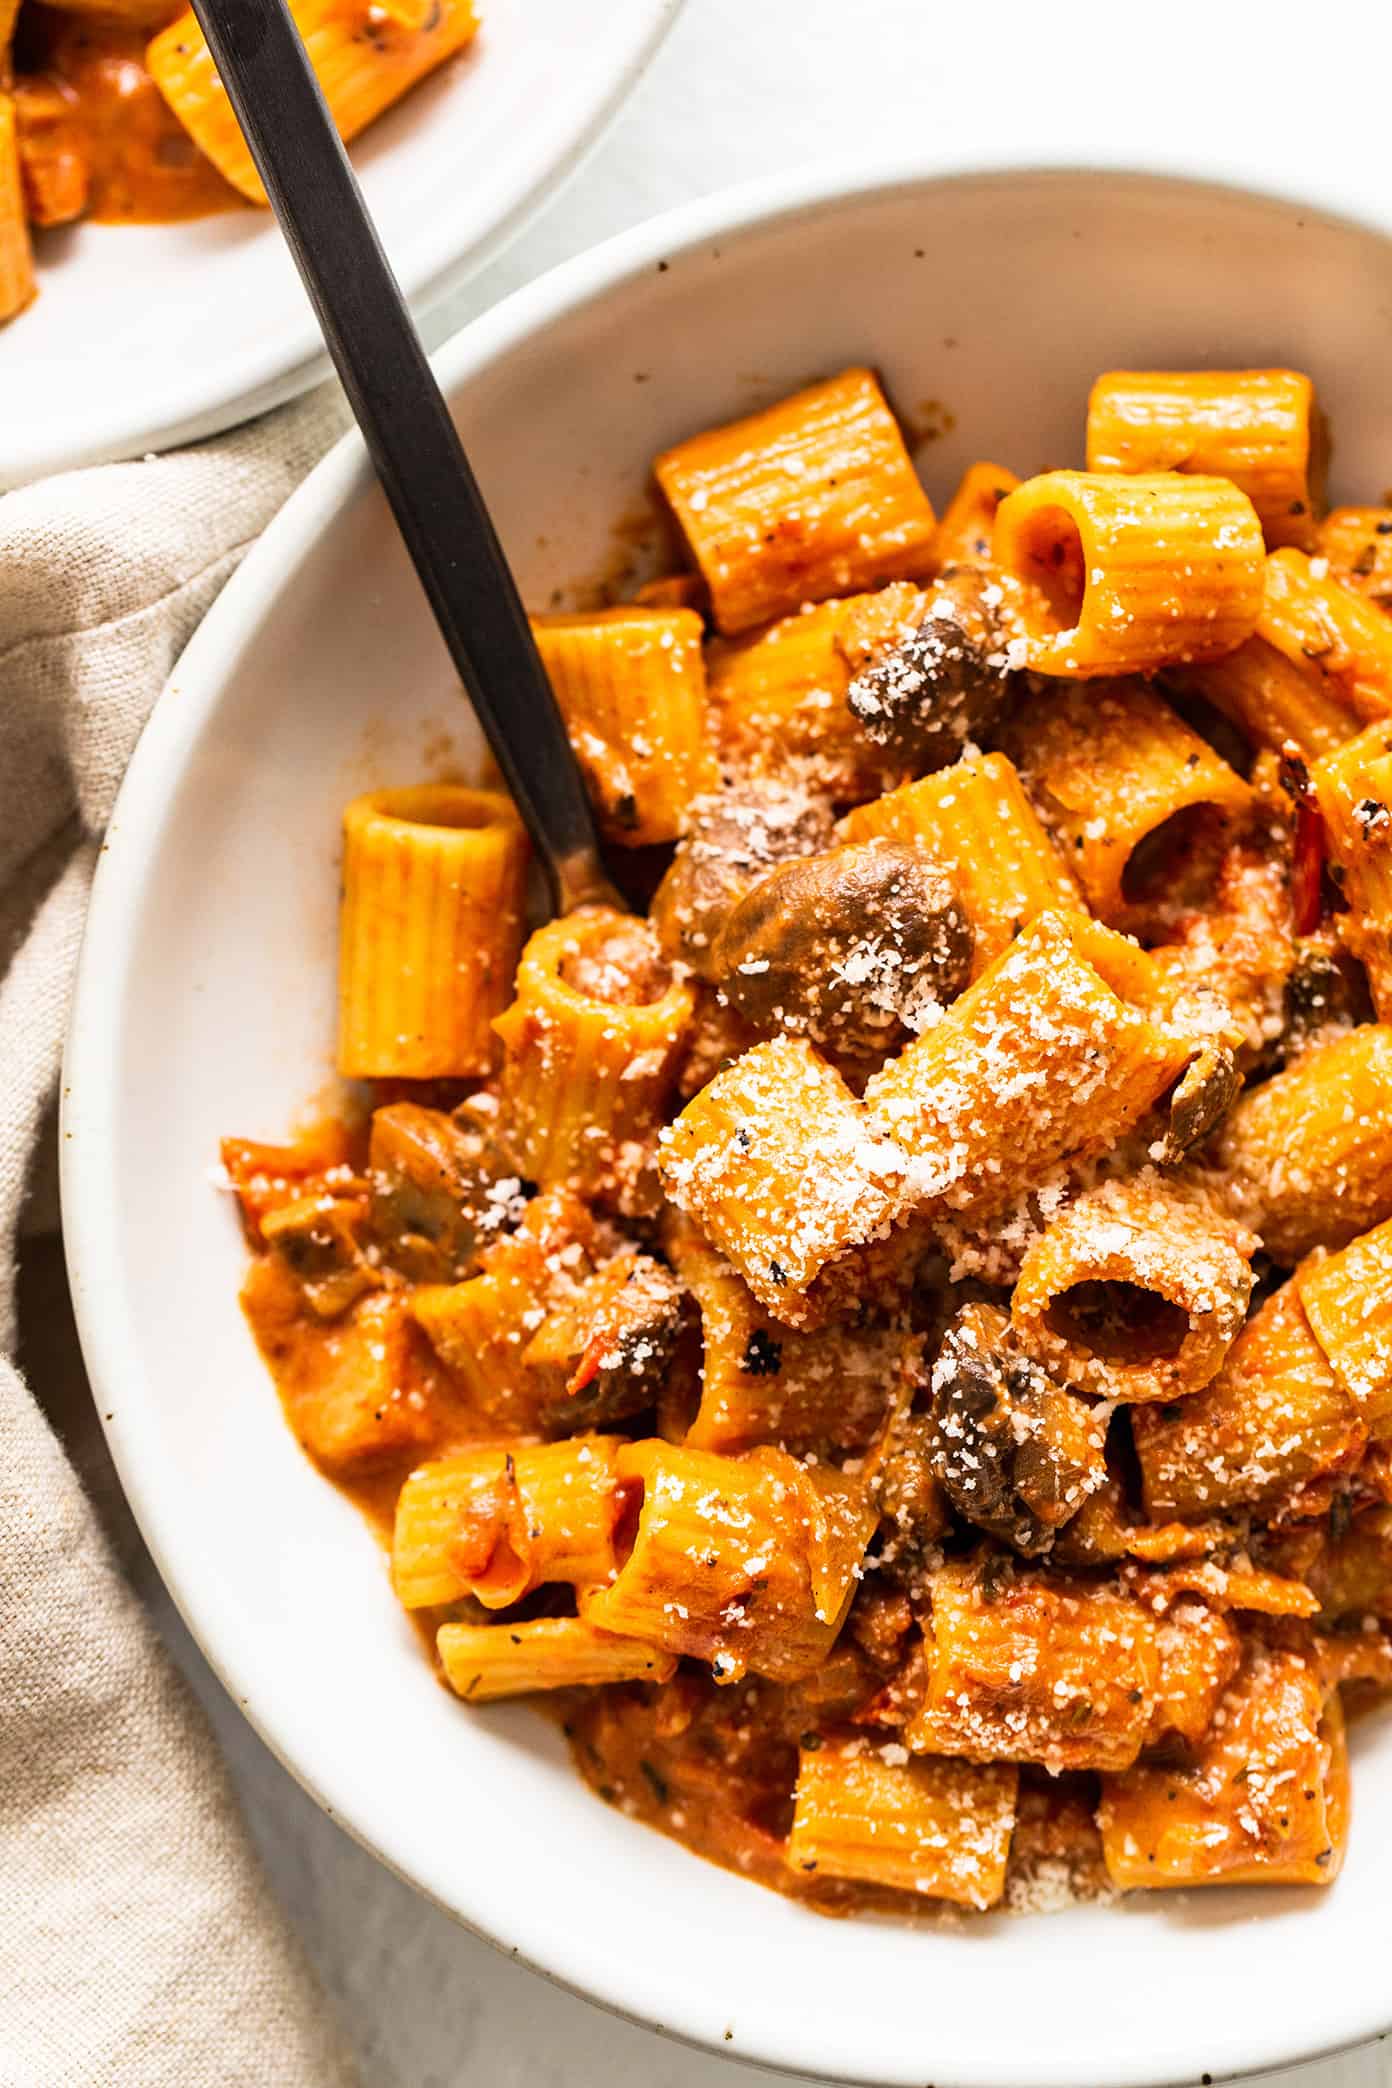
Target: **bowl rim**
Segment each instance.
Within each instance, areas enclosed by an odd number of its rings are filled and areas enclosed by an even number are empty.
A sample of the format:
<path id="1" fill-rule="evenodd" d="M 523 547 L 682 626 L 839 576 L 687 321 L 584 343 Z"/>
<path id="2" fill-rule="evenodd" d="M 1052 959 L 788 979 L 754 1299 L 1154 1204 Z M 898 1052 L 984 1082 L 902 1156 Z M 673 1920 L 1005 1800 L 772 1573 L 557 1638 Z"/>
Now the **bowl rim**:
<path id="1" fill-rule="evenodd" d="M 140 1371 L 120 1298 L 120 1194 L 107 1166 L 116 1098 L 108 1040 L 116 1030 L 139 910 L 133 904 L 158 841 L 168 778 L 181 775 L 244 652 L 255 644 L 265 613 L 301 560 L 374 479 L 360 435 L 350 429 L 293 492 L 220 593 L 159 696 L 124 777 L 99 859 L 76 975 L 61 1079 L 60 1190 L 67 1269 L 84 1360 L 121 1485 L 168 1592 L 202 1653 L 257 1734 L 314 1800 L 392 1872 L 475 1934 L 563 1988 L 629 2021 L 696 2048 L 781 2073 L 870 2087 L 921 2081 L 921 2057 L 907 2055 L 895 2073 L 828 2071 L 819 2053 L 800 2045 L 796 2023 L 747 2020 L 734 2044 L 720 2003 L 673 1977 L 637 1998 L 602 1939 L 547 1925 L 543 1903 L 534 1904 L 532 1934 L 520 1943 L 502 1933 L 478 1879 L 451 1901 L 422 1881 L 400 1837 L 375 1828 L 357 1783 L 315 1774 L 313 1716 L 258 1683 L 257 1638 L 200 1563 L 197 1520 L 170 1479 L 155 1414 L 142 1415 Z M 740 183 L 661 213 L 559 264 L 464 327 L 431 358 L 447 398 L 550 324 L 586 308 L 658 266 L 710 243 L 955 181 L 1099 174 L 1269 202 L 1392 239 L 1392 210 L 1377 218 L 1334 183 L 1293 185 L 1269 178 L 1267 170 L 1184 153 L 1176 146 L 1143 163 L 1117 153 L 1088 158 L 1057 147 L 1021 159 L 1014 151 L 846 157 Z M 1257 2025 L 1221 2052 L 1205 2030 L 1206 2071 L 1156 2073 L 1140 2047 L 1124 2071 L 1109 2060 L 1107 2088 L 1167 2088 L 1291 2067 L 1353 2048 L 1392 2032 L 1392 2001 L 1370 1990 L 1365 2008 L 1319 2022 L 1298 2049 L 1265 2042 Z M 1002 2088 L 995 2068 L 956 2065 L 937 2088 Z M 1015 2088 L 1064 2088 L 1064 2076 L 1037 2061 L 1027 2076 L 1015 2066 Z"/>
<path id="2" fill-rule="evenodd" d="M 633 15 L 618 34 L 612 67 L 587 79 L 587 92 L 535 111 L 533 149 L 513 170 L 492 220 L 460 246 L 447 211 L 427 221 L 400 272 L 401 285 L 419 323 L 502 254 L 579 170 L 616 119 L 681 15 L 686 0 L 636 0 Z M 167 390 L 158 413 L 112 410 L 103 433 L 93 429 L 72 442 L 44 420 L 29 439 L 22 429 L 9 432 L 0 468 L 0 492 L 53 474 L 179 447 L 237 427 L 299 396 L 334 375 L 308 298 L 292 322 L 250 345 L 232 365 L 209 356 L 191 361 L 183 383 Z"/>

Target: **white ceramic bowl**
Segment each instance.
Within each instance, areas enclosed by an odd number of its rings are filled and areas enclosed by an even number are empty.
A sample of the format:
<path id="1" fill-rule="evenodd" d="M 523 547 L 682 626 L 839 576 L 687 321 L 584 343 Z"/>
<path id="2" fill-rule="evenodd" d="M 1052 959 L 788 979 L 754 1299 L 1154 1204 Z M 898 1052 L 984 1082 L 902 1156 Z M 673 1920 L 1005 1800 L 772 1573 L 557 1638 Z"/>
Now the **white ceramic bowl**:
<path id="1" fill-rule="evenodd" d="M 244 1255 L 232 1207 L 207 1181 L 220 1132 L 281 1135 L 331 1071 L 338 813 L 352 791 L 418 776 L 447 740 L 467 760 L 476 736 L 357 443 L 349 441 L 321 466 L 255 548 L 187 652 L 143 739 L 120 799 L 92 907 L 66 1072 L 64 1196 L 70 1264 L 87 1359 L 116 1460 L 154 1555 L 201 1645 L 266 1739 L 331 1812 L 419 1888 L 513 1953 L 615 2009 L 725 2052 L 841 2081 L 991 2088 L 1137 2088 L 1275 2066 L 1371 2035 L 1392 2025 L 1386 1962 L 1387 1850 L 1392 1844 L 1392 1720 L 1356 1731 L 1356 1809 L 1349 1864 L 1328 1893 L 1222 1891 L 1025 1920 L 830 1923 L 720 1871 L 603 1806 L 578 1782 L 549 1728 L 522 1707 L 472 1712 L 441 1692 L 391 1594 L 374 1541 L 291 1441 L 235 1303 Z M 1385 372 L 1392 247 L 1374 232 L 1272 197 L 1138 175 L 978 172 L 761 188 L 689 208 L 568 265 L 481 320 L 442 355 L 442 373 L 529 599 L 613 562 L 613 524 L 641 499 L 650 455 L 667 441 L 857 358 L 876 361 L 905 411 L 949 428 L 921 460 L 935 495 L 977 454 L 1029 470 L 1079 457 L 1088 380 L 1108 365 L 1287 362 L 1313 371 L 1334 418 L 1338 494 L 1378 494 L 1392 478 L 1392 391 Z"/>
<path id="2" fill-rule="evenodd" d="M 231 425 L 298 393 L 327 373 L 319 330 L 270 212 L 241 211 L 189 223 L 160 226 L 91 225 L 39 235 L 39 300 L 0 334 L 0 395 L 25 402 L 0 434 L 0 487 L 56 470 L 171 446 Z M 674 20 L 682 0 L 607 0 L 599 7 L 578 7 L 573 0 L 483 0 L 483 26 L 472 45 L 383 116 L 351 149 L 364 191 L 400 281 L 420 312 L 430 308 L 495 253 L 582 158 Z"/>

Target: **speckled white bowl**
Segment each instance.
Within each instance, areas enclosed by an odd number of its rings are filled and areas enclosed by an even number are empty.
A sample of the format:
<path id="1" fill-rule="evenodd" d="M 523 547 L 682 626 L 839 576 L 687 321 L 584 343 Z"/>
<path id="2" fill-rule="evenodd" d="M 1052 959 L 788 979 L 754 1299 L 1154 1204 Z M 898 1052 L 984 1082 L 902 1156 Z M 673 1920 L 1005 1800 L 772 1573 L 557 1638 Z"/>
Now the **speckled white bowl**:
<path id="1" fill-rule="evenodd" d="M 523 1708 L 470 1711 L 441 1692 L 393 1598 L 373 1539 L 292 1443 L 235 1304 L 244 1254 L 232 1208 L 207 1179 L 220 1132 L 281 1135 L 330 1074 L 338 812 L 353 790 L 414 777 L 447 745 L 467 761 L 477 738 L 356 439 L 322 464 L 243 565 L 185 656 L 142 741 L 120 800 L 93 902 L 66 1068 L 64 1197 L 71 1272 L 87 1358 L 115 1457 L 150 1546 L 199 1642 L 260 1732 L 321 1802 L 397 1870 L 502 1947 L 608 2006 L 724 2052 L 841 2081 L 963 2088 L 1141 2088 L 1276 2066 L 1384 2031 L 1392 2021 L 1386 1957 L 1386 1851 L 1392 1844 L 1392 1721 L 1372 1720 L 1355 1733 L 1356 1807 L 1350 1862 L 1328 1893 L 1224 1891 L 1040 1918 L 830 1923 L 709 1866 L 598 1803 L 573 1775 L 553 1732 Z M 686 209 L 569 264 L 479 322 L 444 352 L 440 369 L 530 599 L 612 560 L 614 521 L 634 509 L 652 452 L 672 439 L 856 358 L 878 362 L 903 409 L 946 430 L 921 459 L 935 496 L 978 454 L 1026 471 L 1079 457 L 1088 380 L 1107 365 L 1282 362 L 1312 369 L 1334 418 L 1338 493 L 1378 494 L 1392 479 L 1392 388 L 1386 379 L 1392 245 L 1316 206 L 1146 174 L 922 168 L 766 185 Z"/>

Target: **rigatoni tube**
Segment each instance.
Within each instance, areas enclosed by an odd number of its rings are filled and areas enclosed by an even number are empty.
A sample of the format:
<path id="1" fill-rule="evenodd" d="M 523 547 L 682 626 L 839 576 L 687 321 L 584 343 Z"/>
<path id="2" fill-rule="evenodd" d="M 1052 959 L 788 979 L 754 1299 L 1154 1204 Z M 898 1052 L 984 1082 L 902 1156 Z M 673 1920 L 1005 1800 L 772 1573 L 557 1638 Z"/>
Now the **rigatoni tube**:
<path id="1" fill-rule="evenodd" d="M 552 1689 L 591 1687 L 627 1682 L 667 1683 L 675 1671 L 677 1657 L 652 1645 L 607 1632 L 579 1617 L 529 1619 L 483 1626 L 446 1622 L 437 1632 L 437 1649 L 446 1680 L 458 1696 L 476 1704 Z"/>
<path id="2" fill-rule="evenodd" d="M 690 986 L 672 976 L 647 922 L 596 905 L 549 922 L 529 939 L 517 970 L 515 999 L 494 1025 L 503 1042 L 502 1116 L 512 1157 L 521 1174 L 545 1184 L 567 1181 L 624 1203 L 641 1194 L 653 1140 L 673 1085 L 678 1054 L 691 1021 L 695 1000 Z"/>
<path id="3" fill-rule="evenodd" d="M 1007 497 L 997 512 L 993 541 L 994 561 L 1022 585 L 1020 614 L 1027 646 L 1026 665 L 1040 673 L 1075 678 L 1142 672 L 1219 657 L 1250 637 L 1262 608 L 1264 543 L 1253 504 L 1227 480 L 1165 472 L 1131 476 L 1054 471 L 1028 481 Z"/>
<path id="4" fill-rule="evenodd" d="M 338 1068 L 345 1077 L 420 1079 L 475 1076 L 489 1071 L 496 1052 L 491 1026 L 505 1002 L 522 937 L 528 843 L 511 801 L 500 794 L 439 784 L 370 793 L 351 802 L 344 814 L 343 894 L 340 927 Z"/>
<path id="5" fill-rule="evenodd" d="M 867 369 L 853 368 L 752 415 L 696 436 L 657 457 L 654 469 L 710 590 L 714 620 L 723 634 L 741 632 L 814 602 L 928 571 L 935 518 L 876 377 Z"/>
<path id="6" fill-rule="evenodd" d="M 581 615 L 545 615 L 532 618 L 532 629 L 571 740 L 607 836 L 619 844 L 633 846 L 670 842 L 685 832 L 691 801 L 715 786 L 717 774 L 707 714 L 702 619 L 691 609 L 622 607 Z"/>
<path id="7" fill-rule="evenodd" d="M 350 140 L 429 72 L 466 45 L 477 31 L 478 18 L 471 0 L 436 0 L 423 27 L 409 26 L 396 10 L 376 9 L 363 0 L 295 0 L 291 11 L 341 138 Z M 265 191 L 193 11 L 180 15 L 150 42 L 145 64 L 161 93 L 199 148 L 230 183 L 252 202 L 266 203 Z"/>
<path id="8" fill-rule="evenodd" d="M 1087 418 L 1087 470 L 1094 472 L 1186 472 L 1230 480 L 1253 502 L 1268 546 L 1313 547 L 1328 446 L 1311 379 L 1286 368 L 1195 372 L 1111 371 L 1093 384 Z"/>

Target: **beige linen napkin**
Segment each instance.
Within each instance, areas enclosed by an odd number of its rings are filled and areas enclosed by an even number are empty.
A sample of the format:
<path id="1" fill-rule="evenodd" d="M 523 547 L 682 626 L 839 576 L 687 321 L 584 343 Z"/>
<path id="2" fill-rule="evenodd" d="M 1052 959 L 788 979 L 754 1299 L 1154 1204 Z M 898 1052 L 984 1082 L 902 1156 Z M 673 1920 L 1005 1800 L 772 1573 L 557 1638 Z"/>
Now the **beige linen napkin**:
<path id="1" fill-rule="evenodd" d="M 53 1095 L 92 866 L 124 767 L 148 712 L 187 639 L 252 541 L 346 421 L 340 396 L 329 388 L 228 436 L 160 458 L 69 474 L 0 499 L 0 2088 L 343 2088 L 353 2075 L 316 1989 L 251 1855 L 211 1735 L 124 1578 L 74 1470 L 14 1362 L 17 1237 L 22 1205 L 49 1202 L 31 1176 L 39 1134 Z"/>

